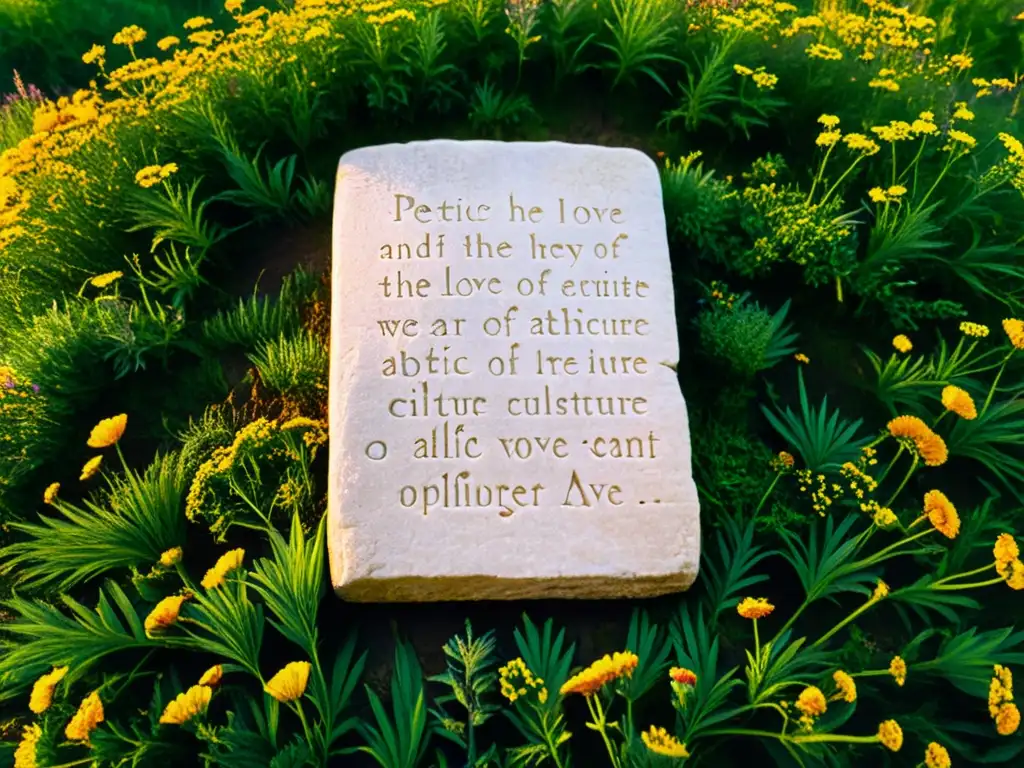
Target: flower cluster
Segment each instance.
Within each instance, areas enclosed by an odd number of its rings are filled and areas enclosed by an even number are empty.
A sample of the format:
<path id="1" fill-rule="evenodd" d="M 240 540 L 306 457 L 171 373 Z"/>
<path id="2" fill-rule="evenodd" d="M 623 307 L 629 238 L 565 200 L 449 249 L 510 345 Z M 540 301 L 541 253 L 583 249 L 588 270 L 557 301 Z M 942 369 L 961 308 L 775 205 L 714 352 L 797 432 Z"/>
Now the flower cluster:
<path id="1" fill-rule="evenodd" d="M 522 698 L 532 697 L 534 693 L 541 704 L 547 702 L 548 692 L 544 684 L 544 680 L 534 675 L 526 665 L 522 658 L 514 658 L 499 670 L 500 691 L 503 696 L 513 703 Z"/>
<path id="2" fill-rule="evenodd" d="M 220 557 L 214 566 L 207 571 L 202 580 L 201 585 L 206 589 L 215 589 L 225 584 L 227 575 L 241 567 L 244 559 L 245 549 L 237 548 L 226 553 Z"/>
<path id="3" fill-rule="evenodd" d="M 560 688 L 560 695 L 575 693 L 589 697 L 597 693 L 605 684 L 624 677 L 630 677 L 639 662 L 638 656 L 628 651 L 605 656 L 571 678 Z"/>
<path id="4" fill-rule="evenodd" d="M 916 455 L 928 466 L 940 466 L 948 460 L 948 451 L 944 440 L 929 427 L 918 417 L 905 415 L 897 417 L 889 422 L 887 426 L 889 434 L 899 440 L 902 445 L 915 451 Z"/>
<path id="5" fill-rule="evenodd" d="M 68 740 L 89 743 L 90 735 L 104 719 L 104 708 L 98 693 L 95 691 L 83 700 L 78 710 L 65 729 L 65 735 Z"/>
<path id="6" fill-rule="evenodd" d="M 742 600 L 737 607 L 737 611 L 741 617 L 748 619 L 755 620 L 763 618 L 772 613 L 774 606 L 764 598 L 751 598 L 749 597 Z"/>
<path id="7" fill-rule="evenodd" d="M 1021 716 L 1018 708 L 1014 701 L 1012 672 L 1007 668 L 1001 665 L 995 665 L 993 675 L 990 684 L 988 701 L 989 713 L 995 723 L 999 734 L 1005 736 L 1013 735 L 1019 729 Z"/>
<path id="8" fill-rule="evenodd" d="M 993 551 L 996 570 L 1000 577 L 1004 579 L 1010 588 L 1016 590 L 1024 590 L 1024 563 L 1020 558 L 1020 550 L 1013 536 L 1007 533 L 998 535 Z"/>
<path id="9" fill-rule="evenodd" d="M 147 188 L 151 187 L 165 180 L 178 171 L 178 166 L 174 163 L 147 166 L 138 171 L 135 176 L 135 181 L 140 187 Z"/>
<path id="10" fill-rule="evenodd" d="M 159 720 L 161 724 L 181 725 L 204 713 L 209 705 L 212 695 L 212 688 L 202 684 L 191 687 L 188 691 L 181 693 L 167 705 Z"/>
<path id="11" fill-rule="evenodd" d="M 641 733 L 642 741 L 649 750 L 657 754 L 675 758 L 686 758 L 690 756 L 685 745 L 669 733 L 662 727 L 651 726 L 649 730 Z"/>

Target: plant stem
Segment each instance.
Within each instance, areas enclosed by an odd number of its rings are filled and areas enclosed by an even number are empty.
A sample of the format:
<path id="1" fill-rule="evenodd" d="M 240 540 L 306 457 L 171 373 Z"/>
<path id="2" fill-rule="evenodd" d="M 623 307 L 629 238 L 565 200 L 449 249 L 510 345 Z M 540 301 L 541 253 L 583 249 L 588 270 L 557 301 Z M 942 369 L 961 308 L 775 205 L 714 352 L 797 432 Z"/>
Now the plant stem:
<path id="1" fill-rule="evenodd" d="M 890 498 L 885 506 L 891 508 L 893 503 L 899 494 L 903 489 L 913 473 L 916 470 L 918 462 L 918 457 L 915 452 L 912 463 L 902 482 Z"/>
<path id="2" fill-rule="evenodd" d="M 601 703 L 599 696 L 597 694 L 587 697 L 587 703 L 593 719 L 593 723 L 601 735 L 604 742 L 610 758 L 612 768 L 620 768 L 620 764 L 612 744 L 608 736 L 606 728 L 606 714 Z"/>
<path id="3" fill-rule="evenodd" d="M 1011 349 L 1010 353 L 1003 360 L 988 393 L 983 406 L 979 414 L 980 416 L 984 416 L 990 404 L 998 384 L 1008 362 L 1016 349 Z"/>
<path id="4" fill-rule="evenodd" d="M 780 471 L 775 477 L 764 494 L 755 510 L 754 515 L 755 517 L 759 513 L 772 492 L 773 491 L 782 475 Z"/>
<path id="5" fill-rule="evenodd" d="M 884 471 L 880 478 L 878 480 L 879 486 L 884 481 L 890 471 L 905 449 L 904 445 L 900 443 L 898 451 Z"/>
<path id="6" fill-rule="evenodd" d="M 866 602 L 837 624 L 828 632 L 809 647 L 813 648 L 819 646 L 860 615 L 879 601 L 873 598 Z"/>
<path id="7" fill-rule="evenodd" d="M 955 585 L 951 584 L 933 584 L 930 588 L 936 590 L 952 591 L 983 587 L 1002 583 L 1006 580 L 1000 576 L 986 581 Z"/>
<path id="8" fill-rule="evenodd" d="M 976 569 L 946 577 L 935 582 L 931 586 L 931 588 L 936 588 L 941 585 L 953 580 L 979 574 L 980 573 L 990 570 L 994 565 L 989 564 Z"/>

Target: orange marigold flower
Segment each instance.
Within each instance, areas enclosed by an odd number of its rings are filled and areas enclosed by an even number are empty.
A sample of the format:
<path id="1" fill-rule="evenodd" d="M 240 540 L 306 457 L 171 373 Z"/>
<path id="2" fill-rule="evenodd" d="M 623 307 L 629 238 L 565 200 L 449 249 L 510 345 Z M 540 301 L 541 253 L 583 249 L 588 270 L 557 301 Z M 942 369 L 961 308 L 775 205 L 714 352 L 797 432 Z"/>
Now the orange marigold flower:
<path id="1" fill-rule="evenodd" d="M 927 745 L 925 756 L 925 764 L 926 768 L 951 768 L 951 760 L 948 751 L 942 746 L 935 742 L 932 742 Z"/>
<path id="2" fill-rule="evenodd" d="M 975 404 L 970 394 L 966 391 L 950 384 L 943 389 L 941 397 L 942 403 L 946 410 L 950 411 L 967 420 L 973 420 L 977 418 L 977 412 Z"/>
<path id="3" fill-rule="evenodd" d="M 892 343 L 894 348 L 901 353 L 906 353 L 911 351 L 913 346 L 911 341 L 905 334 L 899 334 L 893 338 Z"/>
<path id="4" fill-rule="evenodd" d="M 187 595 L 168 596 L 160 601 L 153 609 L 147 617 L 144 624 L 147 634 L 154 632 L 165 630 L 177 622 L 182 604 L 188 599 Z"/>
<path id="5" fill-rule="evenodd" d="M 1009 318 L 1002 321 L 1003 328 L 1012 346 L 1019 350 L 1024 350 L 1024 322 L 1019 319 Z"/>
<path id="6" fill-rule="evenodd" d="M 1002 533 L 997 538 L 994 546 L 993 553 L 996 563 L 1008 563 L 1019 558 L 1020 552 L 1019 548 L 1013 536 L 1008 533 Z"/>
<path id="7" fill-rule="evenodd" d="M 104 714 L 103 705 L 98 693 L 95 691 L 83 700 L 78 710 L 65 729 L 65 737 L 72 741 L 81 741 L 88 744 L 91 733 L 104 721 Z"/>
<path id="8" fill-rule="evenodd" d="M 54 668 L 51 672 L 40 677 L 34 684 L 30 695 L 29 710 L 38 715 L 46 711 L 51 705 L 55 688 L 68 672 L 68 666 Z"/>
<path id="9" fill-rule="evenodd" d="M 223 666 L 219 664 L 207 669 L 199 680 L 199 685 L 215 687 L 219 684 L 223 676 Z"/>
<path id="10" fill-rule="evenodd" d="M 81 482 L 87 480 L 94 476 L 99 470 L 102 460 L 102 454 L 91 459 L 84 465 L 80 478 Z"/>
<path id="11" fill-rule="evenodd" d="M 212 688 L 200 684 L 192 687 L 186 692 L 180 693 L 173 701 L 169 702 L 159 720 L 161 724 L 181 725 L 206 711 L 212 696 Z"/>
<path id="12" fill-rule="evenodd" d="M 890 661 L 889 672 L 899 687 L 903 687 L 905 683 L 907 675 L 907 666 L 905 662 L 901 657 L 897 655 Z"/>
<path id="13" fill-rule="evenodd" d="M 755 620 L 762 618 L 770 614 L 774 610 L 774 606 L 764 598 L 751 598 L 749 597 L 742 600 L 737 607 L 737 612 L 744 618 Z"/>
<path id="14" fill-rule="evenodd" d="M 60 483 L 58 482 L 51 483 L 45 490 L 43 497 L 44 503 L 52 505 L 56 499 L 60 488 Z"/>
<path id="15" fill-rule="evenodd" d="M 577 693 L 586 696 L 592 696 L 606 684 L 622 677 L 627 677 L 631 676 L 639 661 L 638 657 L 630 651 L 626 651 L 604 656 L 568 680 L 560 689 L 560 694 L 565 695 L 572 693 Z"/>
<path id="16" fill-rule="evenodd" d="M 265 687 L 266 692 L 278 701 L 283 703 L 296 700 L 304 694 L 308 681 L 311 665 L 307 662 L 292 662 L 287 665 L 268 681 Z"/>
<path id="17" fill-rule="evenodd" d="M 903 743 L 903 734 L 902 730 L 896 721 L 889 719 L 880 724 L 878 734 L 878 738 L 881 743 L 893 752 L 899 751 Z"/>
<path id="18" fill-rule="evenodd" d="M 671 680 L 680 684 L 692 686 L 696 685 L 697 679 L 697 675 L 692 671 L 686 668 L 672 667 L 669 673 Z"/>
<path id="19" fill-rule="evenodd" d="M 94 427 L 87 442 L 88 447 L 99 449 L 111 446 L 118 442 L 125 431 L 127 419 L 127 415 L 123 413 L 116 416 L 102 420 Z"/>
<path id="20" fill-rule="evenodd" d="M 837 670 L 833 675 L 833 680 L 836 686 L 836 691 L 833 695 L 831 700 L 842 700 L 848 703 L 852 703 L 856 701 L 857 697 L 857 691 L 854 679 L 847 673 L 841 670 Z"/>
<path id="21" fill-rule="evenodd" d="M 1014 734 L 1019 728 L 1021 720 L 1020 712 L 1015 703 L 1005 703 L 999 710 L 995 718 L 995 722 L 997 727 L 997 731 L 1000 735 L 1007 736 Z"/>
<path id="22" fill-rule="evenodd" d="M 818 717 L 825 713 L 827 709 L 827 702 L 821 690 L 814 686 L 807 686 L 800 694 L 795 705 L 805 716 L 812 717 Z"/>
<path id="23" fill-rule="evenodd" d="M 960 529 L 960 519 L 954 506 L 942 492 L 937 490 L 931 490 L 924 495 L 924 512 L 928 517 L 934 528 L 949 539 L 955 539 Z"/>

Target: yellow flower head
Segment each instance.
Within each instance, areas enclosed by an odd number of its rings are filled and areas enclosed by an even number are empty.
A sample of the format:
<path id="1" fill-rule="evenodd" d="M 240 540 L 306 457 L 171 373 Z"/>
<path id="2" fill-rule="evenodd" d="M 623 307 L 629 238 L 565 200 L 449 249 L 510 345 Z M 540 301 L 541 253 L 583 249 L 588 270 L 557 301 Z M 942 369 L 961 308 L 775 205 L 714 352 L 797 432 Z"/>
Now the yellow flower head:
<path id="1" fill-rule="evenodd" d="M 183 555 L 182 547 L 174 547 L 162 553 L 159 561 L 160 565 L 166 568 L 171 568 L 180 562 Z"/>
<path id="2" fill-rule="evenodd" d="M 841 140 L 842 134 L 838 131 L 822 131 L 816 139 L 816 146 L 831 147 L 837 144 Z"/>
<path id="3" fill-rule="evenodd" d="M 832 129 L 839 125 L 840 121 L 840 118 L 834 115 L 826 114 L 822 114 L 817 121 L 827 129 Z"/>
<path id="4" fill-rule="evenodd" d="M 1004 563 L 997 562 L 996 567 L 997 571 L 1011 589 L 1018 591 L 1024 590 L 1024 563 L 1018 558 L 1016 558 Z"/>
<path id="5" fill-rule="evenodd" d="M 905 335 L 901 334 L 894 337 L 892 341 L 893 346 L 899 353 L 906 353 L 912 350 L 913 345 L 910 339 Z"/>
<path id="6" fill-rule="evenodd" d="M 173 701 L 169 702 L 159 720 L 160 724 L 182 725 L 197 716 L 205 712 L 210 702 L 212 694 L 212 688 L 200 684 L 192 687 L 186 692 L 180 693 Z"/>
<path id="7" fill-rule="evenodd" d="M 302 697 L 306 689 L 311 666 L 309 662 L 292 662 L 287 665 L 266 683 L 265 689 L 273 698 L 282 703 L 294 701 Z"/>
<path id="8" fill-rule="evenodd" d="M 898 522 L 898 518 L 892 510 L 886 507 L 879 507 L 878 511 L 873 516 L 873 523 L 880 528 L 887 528 Z"/>
<path id="9" fill-rule="evenodd" d="M 965 145 L 968 148 L 974 148 L 977 144 L 977 140 L 972 136 L 963 131 L 952 129 L 948 134 L 950 139 L 954 142 Z"/>
<path id="10" fill-rule="evenodd" d="M 651 751 L 657 754 L 675 758 L 686 758 L 690 756 L 685 745 L 669 733 L 662 727 L 651 726 L 648 731 L 642 732 L 641 737 L 646 747 Z"/>
<path id="11" fill-rule="evenodd" d="M 65 737 L 72 741 L 81 741 L 88 744 L 91 733 L 104 721 L 104 714 L 103 705 L 98 693 L 95 691 L 83 700 L 78 710 L 65 729 Z"/>
<path id="12" fill-rule="evenodd" d="M 869 190 L 868 194 L 871 201 L 877 203 L 882 203 L 887 202 L 888 198 L 885 191 L 880 187 L 875 187 Z"/>
<path id="13" fill-rule="evenodd" d="M 123 45 L 131 47 L 145 40 L 147 35 L 146 31 L 136 25 L 131 25 L 125 27 L 115 35 L 112 42 L 116 45 Z"/>
<path id="14" fill-rule="evenodd" d="M 201 677 L 198 684 L 202 686 L 209 686 L 214 687 L 219 684 L 223 676 L 223 666 L 219 664 L 208 669 Z"/>
<path id="15" fill-rule="evenodd" d="M 1019 319 L 1009 318 L 1002 321 L 1003 328 L 1012 346 L 1019 350 L 1024 350 L 1024 322 Z"/>
<path id="16" fill-rule="evenodd" d="M 877 601 L 885 598 L 890 594 L 890 590 L 886 582 L 879 580 L 877 583 L 871 599 Z"/>
<path id="17" fill-rule="evenodd" d="M 932 742 L 927 745 L 925 756 L 925 764 L 926 768 L 951 768 L 951 760 L 948 751 L 942 746 L 935 742 Z"/>
<path id="18" fill-rule="evenodd" d="M 886 191 L 889 196 L 893 198 L 898 198 L 907 193 L 907 188 L 901 185 L 894 185 L 889 187 Z"/>
<path id="19" fill-rule="evenodd" d="M 957 108 L 953 115 L 953 118 L 958 120 L 971 121 L 975 119 L 975 114 L 967 108 L 966 103 L 962 102 L 957 104 Z"/>
<path id="20" fill-rule="evenodd" d="M 848 703 L 852 703 L 856 701 L 857 697 L 857 691 L 854 679 L 847 673 L 841 670 L 837 670 L 833 675 L 833 679 L 836 686 L 836 692 L 832 695 L 832 700 L 842 700 Z"/>
<path id="21" fill-rule="evenodd" d="M 691 670 L 684 668 L 676 667 L 672 667 L 669 673 L 669 677 L 673 682 L 689 686 L 695 686 L 697 682 L 697 675 Z"/>
<path id="22" fill-rule="evenodd" d="M 1002 533 L 997 538 L 994 547 L 993 552 L 996 563 L 1008 563 L 1019 558 L 1020 551 L 1014 537 L 1008 533 Z"/>
<path id="23" fill-rule="evenodd" d="M 220 557 L 214 567 L 208 570 L 201 583 L 204 588 L 209 589 L 217 588 L 225 583 L 227 574 L 241 567 L 245 554 L 244 549 L 239 548 L 228 552 Z"/>
<path id="24" fill-rule="evenodd" d="M 226 0 L 224 4 L 225 10 L 232 14 L 237 13 L 242 7 L 244 3 L 244 0 Z"/>
<path id="25" fill-rule="evenodd" d="M 978 415 L 975 404 L 970 394 L 964 390 L 953 385 L 948 385 L 942 391 L 941 397 L 942 403 L 946 410 L 955 413 L 962 418 L 966 420 L 972 420 L 976 419 Z"/>
<path id="26" fill-rule="evenodd" d="M 827 709 L 827 702 L 821 690 L 814 686 L 807 686 L 800 694 L 795 704 L 796 708 L 807 717 L 819 717 L 825 713 Z"/>
<path id="27" fill-rule="evenodd" d="M 1001 706 L 995 718 L 998 733 L 1003 736 L 1009 736 L 1014 734 L 1019 728 L 1021 720 L 1020 712 L 1015 703 L 1006 703 Z"/>
<path id="28" fill-rule="evenodd" d="M 575 693 L 585 696 L 593 695 L 608 683 L 624 677 L 630 677 L 638 664 L 639 658 L 629 650 L 604 656 L 568 680 L 560 689 L 560 695 L 566 695 Z"/>
<path id="29" fill-rule="evenodd" d="M 97 44 L 94 44 L 82 57 L 82 61 L 86 64 L 92 64 L 98 62 L 102 62 L 105 58 L 106 51 L 105 47 Z"/>
<path id="30" fill-rule="evenodd" d="M 754 74 L 754 70 L 748 67 L 739 64 L 735 64 L 733 68 L 734 68 L 735 73 L 741 76 L 750 76 Z"/>
<path id="31" fill-rule="evenodd" d="M 98 455 L 87 462 L 84 466 L 80 478 L 81 482 L 87 480 L 94 476 L 99 470 L 102 460 L 102 455 Z"/>
<path id="32" fill-rule="evenodd" d="M 175 36 L 167 36 L 157 41 L 157 47 L 162 51 L 166 51 L 175 46 L 180 45 L 180 39 Z"/>
<path id="33" fill-rule="evenodd" d="M 108 286 L 123 277 L 123 272 L 119 271 L 113 271 L 92 277 L 89 281 L 94 287 L 103 288 Z"/>
<path id="34" fill-rule="evenodd" d="M 944 463 L 948 457 L 948 453 L 945 443 L 941 437 L 936 434 L 918 417 L 905 415 L 897 417 L 889 422 L 887 426 L 888 430 L 894 438 L 912 441 L 916 450 L 928 466 L 938 466 Z"/>
<path id="35" fill-rule="evenodd" d="M 934 433 L 930 433 L 927 437 L 916 443 L 916 447 L 921 457 L 927 466 L 940 466 L 946 462 L 948 458 L 948 449 L 943 439 L 938 435 Z"/>
<path id="36" fill-rule="evenodd" d="M 38 765 L 36 752 L 38 743 L 42 736 L 42 728 L 37 724 L 28 725 L 23 728 L 21 740 L 14 754 L 14 768 L 37 768 Z"/>
<path id="37" fill-rule="evenodd" d="M 515 658 L 499 669 L 500 690 L 502 695 L 512 703 L 523 697 L 536 693 L 537 699 L 542 703 L 547 701 L 548 693 L 543 680 L 535 675 L 527 666 L 522 658 Z"/>
<path id="38" fill-rule="evenodd" d="M 916 441 L 929 434 L 931 430 L 924 421 L 915 416 L 898 416 L 890 421 L 887 426 L 888 431 L 893 437 L 900 438 L 905 438 Z"/>
<path id="39" fill-rule="evenodd" d="M 213 23 L 212 18 L 198 16 L 197 17 L 193 17 L 184 22 L 183 27 L 188 30 L 198 30 Z"/>
<path id="40" fill-rule="evenodd" d="M 769 615 L 774 610 L 774 606 L 764 598 L 753 598 L 749 597 L 742 600 L 737 607 L 737 611 L 741 617 L 753 620 L 759 619 Z"/>
<path id="41" fill-rule="evenodd" d="M 878 734 L 879 741 L 886 747 L 894 752 L 899 751 L 903 743 L 903 734 L 902 730 L 896 721 L 889 719 L 880 724 Z"/>
<path id="42" fill-rule="evenodd" d="M 990 331 L 988 327 L 982 324 L 964 321 L 960 323 L 959 330 L 966 335 L 981 338 L 987 337 L 989 335 Z"/>
<path id="43" fill-rule="evenodd" d="M 116 444 L 122 436 L 126 427 L 127 415 L 122 413 L 116 416 L 104 419 L 97 424 L 93 429 L 87 443 L 88 447 L 99 449 L 105 448 Z"/>
<path id="44" fill-rule="evenodd" d="M 955 539 L 960 529 L 960 519 L 954 506 L 942 492 L 937 490 L 931 490 L 924 495 L 924 512 L 928 517 L 934 528 L 949 539 Z"/>
<path id="45" fill-rule="evenodd" d="M 44 503 L 52 505 L 56 499 L 60 488 L 60 483 L 58 482 L 51 483 L 45 490 L 43 497 Z"/>
<path id="46" fill-rule="evenodd" d="M 789 468 L 793 467 L 795 460 L 792 454 L 786 451 L 780 451 L 777 455 L 778 460 L 785 468 Z"/>
<path id="47" fill-rule="evenodd" d="M 898 686 L 903 687 L 905 683 L 907 675 L 907 666 L 904 660 L 899 656 L 894 656 L 890 663 L 889 672 Z"/>
<path id="48" fill-rule="evenodd" d="M 30 695 L 29 710 L 38 715 L 46 711 L 51 705 L 54 692 L 56 687 L 69 671 L 67 666 L 56 668 L 40 677 L 34 684 Z"/>
<path id="49" fill-rule="evenodd" d="M 187 595 L 168 596 L 157 604 L 146 618 L 144 625 L 147 634 L 164 630 L 168 628 L 177 622 L 182 604 L 187 600 Z"/>
<path id="50" fill-rule="evenodd" d="M 806 354 L 800 353 L 794 354 L 794 359 L 799 362 L 805 364 L 810 364 L 810 359 Z"/>

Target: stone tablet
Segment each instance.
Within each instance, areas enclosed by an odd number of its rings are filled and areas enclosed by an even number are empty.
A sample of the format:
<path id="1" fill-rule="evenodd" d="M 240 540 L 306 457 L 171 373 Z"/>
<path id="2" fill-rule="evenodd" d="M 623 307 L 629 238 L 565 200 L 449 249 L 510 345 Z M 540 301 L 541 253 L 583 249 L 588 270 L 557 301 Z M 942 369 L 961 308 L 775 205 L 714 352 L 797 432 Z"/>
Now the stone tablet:
<path id="1" fill-rule="evenodd" d="M 679 358 L 673 289 L 659 175 L 654 162 L 635 150 L 569 144 L 439 140 L 356 149 L 340 159 L 334 215 L 330 415 L 329 543 L 333 585 L 340 596 L 351 601 L 428 601 L 568 597 L 652 596 L 686 589 L 697 575 L 700 537 L 697 493 L 692 477 L 687 413 L 675 371 Z"/>

